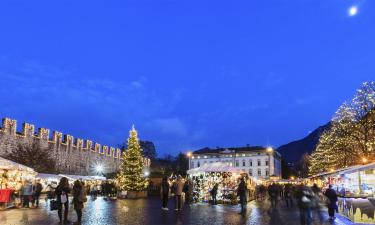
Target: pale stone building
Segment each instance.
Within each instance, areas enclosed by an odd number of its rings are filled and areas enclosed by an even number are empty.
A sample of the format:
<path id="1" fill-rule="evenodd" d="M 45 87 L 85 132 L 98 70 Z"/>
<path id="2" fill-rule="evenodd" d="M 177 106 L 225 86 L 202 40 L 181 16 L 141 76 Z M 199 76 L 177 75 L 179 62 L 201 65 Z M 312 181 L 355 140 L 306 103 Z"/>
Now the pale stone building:
<path id="1" fill-rule="evenodd" d="M 281 156 L 275 149 L 258 146 L 248 146 L 250 147 L 226 148 L 217 148 L 215 149 L 205 148 L 192 152 L 189 158 L 189 169 L 190 169 L 202 166 L 202 165 L 217 162 L 227 163 L 225 164 L 239 168 L 243 171 L 249 173 L 249 175 L 255 178 L 262 179 L 268 179 L 272 176 L 281 177 Z"/>

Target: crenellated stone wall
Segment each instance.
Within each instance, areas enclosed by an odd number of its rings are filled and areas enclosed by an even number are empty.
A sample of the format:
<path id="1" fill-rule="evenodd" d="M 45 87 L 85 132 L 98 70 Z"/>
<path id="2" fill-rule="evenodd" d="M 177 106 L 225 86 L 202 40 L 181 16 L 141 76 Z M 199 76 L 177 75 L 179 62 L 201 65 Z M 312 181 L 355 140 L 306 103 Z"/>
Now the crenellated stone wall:
<path id="1" fill-rule="evenodd" d="M 2 156 L 9 152 L 16 150 L 20 144 L 24 144 L 31 143 L 35 141 L 39 142 L 42 148 L 48 148 L 56 159 L 56 166 L 60 173 L 68 174 L 87 175 L 96 175 L 95 167 L 98 165 L 102 165 L 106 173 L 116 172 L 120 165 L 121 149 L 95 143 L 90 140 L 85 140 L 78 138 L 74 138 L 70 135 L 63 135 L 61 132 L 53 131 L 50 137 L 50 130 L 45 128 L 39 128 L 36 133 L 34 124 L 23 123 L 21 133 L 17 132 L 17 121 L 9 118 L 4 118 L 2 121 L 2 126 L 0 129 L 0 156 Z M 149 160 L 145 159 L 147 163 L 149 167 Z"/>

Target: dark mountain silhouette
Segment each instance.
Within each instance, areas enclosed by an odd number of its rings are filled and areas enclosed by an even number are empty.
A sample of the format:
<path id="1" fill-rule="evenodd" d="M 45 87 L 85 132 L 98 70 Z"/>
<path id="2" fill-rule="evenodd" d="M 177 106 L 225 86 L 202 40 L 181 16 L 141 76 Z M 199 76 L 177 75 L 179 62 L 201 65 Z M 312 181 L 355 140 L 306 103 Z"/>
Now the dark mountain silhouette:
<path id="1" fill-rule="evenodd" d="M 330 128 L 331 124 L 332 123 L 328 123 L 324 125 L 319 127 L 312 132 L 307 136 L 299 140 L 288 143 L 277 148 L 277 151 L 282 155 L 284 160 L 287 162 L 296 163 L 301 159 L 302 155 L 306 152 L 310 154 L 316 147 L 319 141 L 319 139 L 322 133 L 326 130 Z"/>

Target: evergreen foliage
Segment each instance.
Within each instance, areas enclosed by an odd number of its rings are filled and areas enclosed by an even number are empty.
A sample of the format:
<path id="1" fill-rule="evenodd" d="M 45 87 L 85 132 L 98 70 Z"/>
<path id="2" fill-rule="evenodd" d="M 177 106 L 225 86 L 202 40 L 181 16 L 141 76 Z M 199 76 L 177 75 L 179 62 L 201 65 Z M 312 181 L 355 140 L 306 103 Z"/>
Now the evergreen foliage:
<path id="1" fill-rule="evenodd" d="M 122 153 L 122 163 L 119 174 L 118 173 L 117 180 L 119 185 L 122 190 L 131 191 L 140 191 L 144 190 L 147 186 L 148 182 L 144 175 L 144 167 L 145 165 L 143 153 L 138 140 L 137 132 L 133 126 L 129 133 L 128 144 L 127 142 L 128 149 Z"/>
<path id="2" fill-rule="evenodd" d="M 368 161 L 375 161 L 375 82 L 365 82 L 357 91 L 352 101 L 348 103 L 345 103 L 339 107 L 332 120 L 332 125 L 330 129 L 322 134 L 317 147 L 310 157 L 310 161 L 311 165 L 309 170 L 310 174 L 314 174 L 331 170 L 359 164 L 362 164 L 362 159 L 366 159 Z"/>

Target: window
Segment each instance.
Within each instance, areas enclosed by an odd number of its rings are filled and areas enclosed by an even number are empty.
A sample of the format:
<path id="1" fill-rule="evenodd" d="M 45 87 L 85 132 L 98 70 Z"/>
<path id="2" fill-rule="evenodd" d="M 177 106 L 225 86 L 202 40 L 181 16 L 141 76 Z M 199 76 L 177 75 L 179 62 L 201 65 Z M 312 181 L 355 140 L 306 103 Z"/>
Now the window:
<path id="1" fill-rule="evenodd" d="M 191 162 L 191 168 L 194 168 L 194 162 Z"/>
<path id="2" fill-rule="evenodd" d="M 242 166 L 245 167 L 246 165 L 246 163 L 244 159 L 242 162 Z"/>
<path id="3" fill-rule="evenodd" d="M 267 159 L 265 162 L 266 167 L 267 166 L 269 165 L 269 161 Z"/>
<path id="4" fill-rule="evenodd" d="M 252 166 L 253 166 L 252 160 L 250 159 L 249 161 L 249 165 Z"/>
<path id="5" fill-rule="evenodd" d="M 257 166 L 261 166 L 261 162 L 259 158 L 257 161 Z"/>
<path id="6" fill-rule="evenodd" d="M 258 169 L 258 176 L 261 176 L 261 171 L 262 170 Z"/>
<path id="7" fill-rule="evenodd" d="M 198 160 L 197 167 L 200 167 L 200 162 Z"/>
<path id="8" fill-rule="evenodd" d="M 252 176 L 253 176 L 252 171 L 252 169 L 249 169 L 249 175 Z"/>
<path id="9" fill-rule="evenodd" d="M 237 168 L 239 165 L 239 161 L 237 159 L 235 163 L 237 164 L 235 164 Z"/>
<path id="10" fill-rule="evenodd" d="M 265 172 L 266 176 L 269 176 L 269 171 L 267 169 Z"/>

